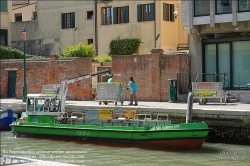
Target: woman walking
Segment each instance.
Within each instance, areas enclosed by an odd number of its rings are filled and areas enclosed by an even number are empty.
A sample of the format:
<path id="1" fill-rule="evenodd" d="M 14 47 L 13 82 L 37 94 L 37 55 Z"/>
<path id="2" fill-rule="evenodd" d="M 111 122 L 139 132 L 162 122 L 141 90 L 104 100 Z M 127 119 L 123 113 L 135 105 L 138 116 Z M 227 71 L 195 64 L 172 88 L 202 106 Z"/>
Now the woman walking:
<path id="1" fill-rule="evenodd" d="M 129 86 L 131 91 L 130 102 L 128 105 L 133 105 L 133 100 L 135 102 L 134 106 L 138 106 L 138 103 L 136 93 L 138 89 L 136 84 L 134 80 L 133 81 L 133 77 L 130 77 L 128 85 Z"/>

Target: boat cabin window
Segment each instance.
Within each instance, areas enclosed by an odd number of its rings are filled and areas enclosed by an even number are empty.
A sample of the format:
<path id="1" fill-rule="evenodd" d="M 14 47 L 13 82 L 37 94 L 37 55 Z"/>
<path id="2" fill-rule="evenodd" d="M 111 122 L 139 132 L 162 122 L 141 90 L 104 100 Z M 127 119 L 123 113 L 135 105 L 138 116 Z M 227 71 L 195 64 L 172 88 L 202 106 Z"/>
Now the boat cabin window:
<path id="1" fill-rule="evenodd" d="M 36 109 L 34 110 L 39 111 L 44 111 L 44 109 L 45 99 L 43 98 L 37 98 L 35 99 L 35 103 Z"/>
<path id="2" fill-rule="evenodd" d="M 59 111 L 60 107 L 59 108 L 60 102 L 60 101 L 61 100 L 57 99 L 52 98 L 51 101 L 50 106 L 50 110 L 51 112 L 55 112 Z"/>
<path id="3" fill-rule="evenodd" d="M 27 110 L 29 111 L 33 111 L 34 109 L 34 98 L 28 98 Z"/>
<path id="4" fill-rule="evenodd" d="M 46 100 L 45 98 L 44 107 L 44 111 L 48 112 L 50 108 L 50 104 L 51 102 L 49 98 L 47 98 Z"/>

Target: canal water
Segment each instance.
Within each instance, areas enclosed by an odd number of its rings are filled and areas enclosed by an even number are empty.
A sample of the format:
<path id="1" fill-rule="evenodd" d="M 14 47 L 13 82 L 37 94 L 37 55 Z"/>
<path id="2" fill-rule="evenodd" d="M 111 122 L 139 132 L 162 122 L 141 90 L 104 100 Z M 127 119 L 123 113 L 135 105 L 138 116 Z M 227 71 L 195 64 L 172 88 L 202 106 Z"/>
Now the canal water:
<path id="1" fill-rule="evenodd" d="M 66 141 L 50 139 L 23 137 L 16 137 L 8 131 L 0 132 L 1 136 L 1 155 L 22 157 L 39 160 L 51 161 L 90 166 L 157 166 L 229 166 L 250 166 L 250 146 L 215 143 L 204 143 L 203 148 L 198 150 L 178 151 L 170 151 L 145 149 L 134 147 L 111 146 L 103 145 L 87 144 L 71 141 Z"/>

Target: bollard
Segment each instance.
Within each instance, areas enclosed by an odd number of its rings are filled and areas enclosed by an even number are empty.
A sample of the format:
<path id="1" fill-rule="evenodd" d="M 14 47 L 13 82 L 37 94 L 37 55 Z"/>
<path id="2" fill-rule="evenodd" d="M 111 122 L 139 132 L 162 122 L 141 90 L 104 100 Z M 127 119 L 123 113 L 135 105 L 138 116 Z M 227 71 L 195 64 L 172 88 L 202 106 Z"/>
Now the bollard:
<path id="1" fill-rule="evenodd" d="M 189 92 L 188 96 L 187 105 L 188 103 L 187 107 L 186 118 L 186 123 L 190 123 L 192 119 L 192 113 L 193 101 L 193 97 L 192 92 Z"/>

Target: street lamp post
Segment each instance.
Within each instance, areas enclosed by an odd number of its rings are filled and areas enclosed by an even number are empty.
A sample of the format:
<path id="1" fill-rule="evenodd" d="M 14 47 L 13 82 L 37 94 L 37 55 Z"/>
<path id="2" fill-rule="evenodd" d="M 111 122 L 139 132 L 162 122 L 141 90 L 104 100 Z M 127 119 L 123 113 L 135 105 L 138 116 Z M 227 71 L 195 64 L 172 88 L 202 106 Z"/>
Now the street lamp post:
<path id="1" fill-rule="evenodd" d="M 26 102 L 27 95 L 27 91 L 26 76 L 26 58 L 25 54 L 26 50 L 26 46 L 27 32 L 25 28 L 24 27 L 21 31 L 21 36 L 24 42 L 23 51 L 24 49 L 24 77 L 23 92 L 23 102 Z"/>

